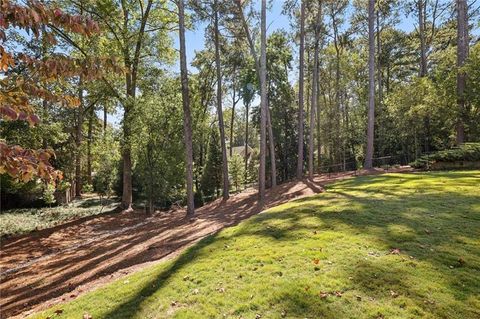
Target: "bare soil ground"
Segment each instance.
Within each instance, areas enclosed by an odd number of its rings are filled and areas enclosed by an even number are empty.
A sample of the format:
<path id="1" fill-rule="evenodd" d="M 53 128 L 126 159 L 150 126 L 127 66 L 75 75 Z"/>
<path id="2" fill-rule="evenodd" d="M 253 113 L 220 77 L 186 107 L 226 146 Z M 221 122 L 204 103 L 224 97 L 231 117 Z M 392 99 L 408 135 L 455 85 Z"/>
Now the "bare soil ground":
<path id="1" fill-rule="evenodd" d="M 267 208 L 281 204 L 293 199 L 321 192 L 325 184 L 356 175 L 367 175 L 385 173 L 384 169 L 374 170 L 318 175 L 312 180 L 306 180 L 285 183 L 267 191 L 266 199 L 262 207 L 258 202 L 258 197 L 255 189 L 248 189 L 232 196 L 228 201 L 216 200 L 196 210 L 196 218 L 192 220 L 185 220 L 185 210 L 180 208 L 148 215 L 140 211 L 107 214 L 79 219 L 65 224 L 3 241 L 0 254 L 0 318 L 15 317 L 20 318 L 58 303 L 73 299 L 84 293 L 154 262 L 174 257 L 190 246 L 206 236 L 216 232 L 225 227 L 233 225 Z M 402 172 L 412 170 L 406 167 L 388 171 Z"/>

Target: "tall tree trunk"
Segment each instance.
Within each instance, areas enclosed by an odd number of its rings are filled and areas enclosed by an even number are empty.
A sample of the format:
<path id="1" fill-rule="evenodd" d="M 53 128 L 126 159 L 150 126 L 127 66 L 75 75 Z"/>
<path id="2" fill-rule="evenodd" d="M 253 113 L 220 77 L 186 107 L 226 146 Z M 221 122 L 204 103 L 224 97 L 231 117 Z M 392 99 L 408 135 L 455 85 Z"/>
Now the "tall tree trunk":
<path id="1" fill-rule="evenodd" d="M 246 123 L 245 130 L 245 156 L 244 160 L 245 176 L 245 182 L 247 181 L 248 173 L 248 161 L 249 157 L 248 155 L 248 151 L 249 127 L 249 106 L 248 102 L 245 106 L 246 111 L 245 119 Z"/>
<path id="2" fill-rule="evenodd" d="M 334 36 L 333 38 L 336 58 L 335 59 L 335 102 L 334 115 L 335 125 L 334 123 L 335 131 L 335 138 L 334 142 L 335 146 L 334 153 L 335 163 L 340 159 L 341 132 L 342 134 L 340 121 L 341 115 L 341 107 L 342 109 L 341 100 L 341 95 L 340 80 L 341 76 L 340 65 L 340 54 L 339 33 L 338 29 L 336 13 L 333 13 L 331 17 L 333 28 Z"/>
<path id="3" fill-rule="evenodd" d="M 131 131 L 131 120 L 130 105 L 126 105 L 124 109 L 124 115 L 123 132 L 124 138 L 122 150 L 123 172 L 123 178 L 122 201 L 122 206 L 124 210 L 128 211 L 132 210 L 132 202 L 133 198 L 132 193 L 132 173 L 131 150 L 131 143 L 130 139 Z"/>
<path id="4" fill-rule="evenodd" d="M 426 3 L 424 3 L 424 0 L 418 0 L 417 6 L 418 6 L 419 31 L 420 47 L 420 63 L 419 76 L 422 77 L 426 76 L 427 72 L 427 66 L 426 49 L 425 26 L 425 15 L 424 17 Z"/>
<path id="5" fill-rule="evenodd" d="M 309 178 L 312 179 L 314 172 L 314 145 L 315 123 L 315 114 L 317 107 L 318 100 L 317 96 L 318 92 L 318 71 L 319 49 L 319 44 L 321 21 L 321 14 L 322 16 L 321 8 L 322 4 L 320 1 L 316 19 L 314 46 L 314 62 L 312 74 L 313 74 L 313 78 L 311 88 L 311 97 L 310 118 L 309 139 L 308 170 Z"/>
<path id="6" fill-rule="evenodd" d="M 377 43 L 377 63 L 376 67 L 377 69 L 378 95 L 378 99 L 379 105 L 382 105 L 383 99 L 383 83 L 382 76 L 381 61 L 382 47 L 381 38 L 380 17 L 380 11 L 378 11 L 376 16 L 377 24 L 376 29 L 377 27 L 377 33 L 376 37 Z"/>
<path id="7" fill-rule="evenodd" d="M 88 127 L 87 146 L 87 178 L 88 184 L 92 185 L 93 184 L 92 177 L 92 159 L 91 150 L 93 138 L 93 122 L 95 114 L 95 110 L 94 105 L 89 106 L 91 107 L 89 111 Z"/>
<path id="8" fill-rule="evenodd" d="M 191 118 L 189 94 L 186 54 L 185 37 L 185 24 L 184 20 L 185 16 L 184 11 L 184 0 L 178 0 L 179 20 L 180 56 L 181 81 L 182 93 L 182 100 L 184 116 L 183 117 L 184 134 L 186 153 L 186 179 L 187 201 L 187 217 L 194 217 L 194 205 L 193 182 L 193 154 L 192 137 Z"/>
<path id="9" fill-rule="evenodd" d="M 427 67 L 426 46 L 425 23 L 425 12 L 426 2 L 423 0 L 418 0 L 417 6 L 418 6 L 419 31 L 420 49 L 420 60 L 419 77 L 425 77 L 427 74 Z M 429 152 L 430 146 L 429 148 L 430 132 L 430 119 L 427 113 L 424 118 L 425 133 L 424 150 L 425 152 Z"/>
<path id="10" fill-rule="evenodd" d="M 233 79 L 233 83 L 232 92 L 233 90 L 232 97 L 232 112 L 230 126 L 230 140 L 229 147 L 230 157 L 234 156 L 233 155 L 233 140 L 234 126 L 235 114 L 235 110 L 237 102 L 236 97 L 236 93 L 235 78 Z M 235 74 L 235 65 L 233 73 Z"/>
<path id="11" fill-rule="evenodd" d="M 271 115 L 270 108 L 267 100 L 267 107 L 266 111 L 267 115 L 267 126 L 268 130 L 269 146 L 271 164 L 270 169 L 271 167 L 271 187 L 273 188 L 277 186 L 276 171 L 276 165 L 275 146 L 273 134 L 273 128 L 271 120 Z"/>
<path id="12" fill-rule="evenodd" d="M 468 55 L 469 36 L 468 35 L 468 17 L 467 10 L 468 8 L 466 0 L 456 0 L 457 18 L 457 65 L 458 69 L 457 74 L 457 97 L 458 111 L 456 133 L 456 144 L 462 144 L 465 139 L 465 130 L 464 126 L 466 105 L 465 96 L 465 91 L 467 75 L 463 70 L 460 70 L 464 65 Z"/>
<path id="13" fill-rule="evenodd" d="M 83 78 L 80 74 L 78 86 L 78 97 L 80 104 L 77 110 L 77 117 L 75 143 L 76 148 L 75 149 L 75 197 L 81 197 L 82 184 L 81 167 L 81 148 L 83 131 L 82 133 L 83 123 L 84 102 L 83 93 Z"/>
<path id="14" fill-rule="evenodd" d="M 260 106 L 260 152 L 259 175 L 258 177 L 259 181 L 259 197 L 261 204 L 265 197 L 265 184 L 266 150 L 266 135 L 267 99 L 266 67 L 266 0 L 262 0 L 261 17 L 261 29 L 260 60 L 258 57 L 252 37 L 250 33 L 248 25 L 243 12 L 242 0 L 235 0 L 239 15 L 250 49 L 251 54 L 255 62 L 255 68 L 259 80 L 261 101 Z M 273 136 L 271 136 L 271 140 L 273 143 Z M 274 156 L 272 159 L 272 164 L 274 161 Z"/>
<path id="15" fill-rule="evenodd" d="M 147 197 L 148 204 L 147 202 L 148 208 L 148 213 L 152 213 L 154 212 L 153 197 L 153 181 L 154 179 L 152 170 L 148 170 L 148 176 L 149 174 L 148 183 L 148 192 Z M 146 156 L 147 162 L 150 167 L 153 167 L 152 158 L 153 149 L 153 145 L 149 142 L 147 145 L 147 149 Z"/>
<path id="16" fill-rule="evenodd" d="M 214 4 L 215 8 L 214 25 L 214 31 L 215 35 L 214 39 L 215 45 L 215 59 L 217 82 L 217 110 L 219 125 L 220 135 L 222 154 L 222 167 L 223 187 L 222 192 L 223 200 L 227 200 L 229 197 L 229 185 L 228 166 L 227 153 L 225 139 L 225 131 L 223 115 L 222 104 L 222 82 L 220 59 L 219 27 L 218 26 L 218 0 L 215 0 Z M 232 116 L 233 119 L 233 113 Z"/>
<path id="17" fill-rule="evenodd" d="M 316 117 L 317 125 L 316 123 L 317 139 L 317 169 L 318 173 L 320 173 L 321 161 L 321 128 L 320 124 L 321 116 L 320 92 L 320 88 L 319 81 L 317 81 L 317 104 Z"/>
<path id="18" fill-rule="evenodd" d="M 368 113 L 367 136 L 367 142 L 365 162 L 365 168 L 371 170 L 372 166 L 374 146 L 374 120 L 375 112 L 374 114 L 375 82 L 374 78 L 375 72 L 375 49 L 374 36 L 375 6 L 375 0 L 369 0 L 368 13 L 368 21 L 369 43 L 369 102 Z"/>
<path id="19" fill-rule="evenodd" d="M 259 191 L 260 201 L 265 200 L 265 177 L 266 155 L 266 131 L 267 109 L 267 94 L 266 71 L 266 0 L 262 0 L 261 5 L 261 30 L 260 53 L 260 62 L 259 60 L 260 67 L 259 71 L 261 104 L 260 105 L 260 152 L 259 175 Z"/>
<path id="20" fill-rule="evenodd" d="M 304 0 L 302 0 L 301 4 L 300 25 L 300 37 L 299 60 L 299 104 L 298 127 L 298 137 L 297 170 L 296 175 L 297 179 L 301 179 L 303 176 L 303 169 L 304 163 L 303 159 L 304 145 L 304 68 L 305 34 L 305 7 Z"/>
<path id="21" fill-rule="evenodd" d="M 154 0 L 148 0 L 145 8 L 142 12 L 140 25 L 133 53 L 133 60 L 130 55 L 130 46 L 126 44 L 131 41 L 129 34 L 129 29 L 130 15 L 128 6 L 124 0 L 122 0 L 121 4 L 123 12 L 123 34 L 125 46 L 123 54 L 124 58 L 125 66 L 128 71 L 125 75 L 126 87 L 126 91 L 128 99 L 125 103 L 124 108 L 123 132 L 124 136 L 122 155 L 123 163 L 123 180 L 122 207 L 128 211 L 132 210 L 132 203 L 133 199 L 132 190 L 132 171 L 131 148 L 131 140 L 132 110 L 135 105 L 136 86 L 141 51 L 143 43 L 143 38 L 150 10 Z"/>
<path id="22" fill-rule="evenodd" d="M 108 106 L 104 105 L 103 110 L 103 131 L 104 137 L 106 133 L 107 123 L 108 116 L 107 107 Z"/>

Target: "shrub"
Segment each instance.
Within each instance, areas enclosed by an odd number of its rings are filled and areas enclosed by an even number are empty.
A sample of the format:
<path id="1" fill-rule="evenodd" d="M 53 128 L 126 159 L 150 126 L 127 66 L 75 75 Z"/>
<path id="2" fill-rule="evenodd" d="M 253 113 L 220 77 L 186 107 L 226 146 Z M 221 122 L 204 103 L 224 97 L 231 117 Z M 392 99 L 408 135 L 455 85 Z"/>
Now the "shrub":
<path id="1" fill-rule="evenodd" d="M 55 203 L 56 201 L 54 196 L 55 190 L 55 186 L 52 184 L 47 184 L 44 189 L 42 198 L 46 204 L 50 205 Z"/>
<path id="2" fill-rule="evenodd" d="M 89 184 L 87 183 L 82 186 L 82 191 L 86 193 L 90 193 L 93 192 L 94 189 L 92 184 Z"/>
<path id="3" fill-rule="evenodd" d="M 410 164 L 412 167 L 422 169 L 430 168 L 433 164 L 439 162 L 450 163 L 460 161 L 480 161 L 480 143 L 465 143 L 459 146 L 460 147 L 440 151 L 433 154 L 423 156 L 419 158 L 415 161 Z"/>

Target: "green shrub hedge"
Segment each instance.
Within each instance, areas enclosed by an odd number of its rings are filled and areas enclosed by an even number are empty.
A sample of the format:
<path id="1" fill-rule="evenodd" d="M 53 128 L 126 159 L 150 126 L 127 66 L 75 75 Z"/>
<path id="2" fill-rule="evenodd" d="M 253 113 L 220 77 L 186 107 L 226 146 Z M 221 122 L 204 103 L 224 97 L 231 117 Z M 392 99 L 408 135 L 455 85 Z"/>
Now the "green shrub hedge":
<path id="1" fill-rule="evenodd" d="M 426 155 L 419 158 L 415 161 L 409 164 L 413 167 L 421 169 L 431 168 L 436 163 L 471 162 L 480 161 L 480 143 L 465 143 L 458 147 L 446 150 L 439 151 L 433 154 Z"/>

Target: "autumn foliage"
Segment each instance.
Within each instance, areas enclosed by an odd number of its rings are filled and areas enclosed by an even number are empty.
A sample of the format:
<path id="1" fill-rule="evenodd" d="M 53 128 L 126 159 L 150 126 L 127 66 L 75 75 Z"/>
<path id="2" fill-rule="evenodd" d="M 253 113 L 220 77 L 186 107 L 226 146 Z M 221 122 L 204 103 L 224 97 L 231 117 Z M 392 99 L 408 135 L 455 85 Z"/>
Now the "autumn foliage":
<path id="1" fill-rule="evenodd" d="M 2 75 L 0 81 L 0 113 L 2 121 L 27 121 L 31 127 L 38 124 L 40 120 L 35 111 L 39 101 L 46 101 L 66 107 L 75 107 L 79 105 L 79 100 L 75 96 L 54 94 L 46 88 L 46 84 L 81 75 L 87 80 L 97 76 L 104 63 L 114 64 L 112 62 L 99 59 L 75 59 L 59 54 L 49 56 L 41 59 L 22 53 L 15 54 L 8 52 L 4 46 L 7 40 L 6 31 L 10 29 L 22 30 L 36 38 L 45 41 L 50 44 L 56 44 L 58 35 L 64 36 L 69 33 L 73 33 L 88 37 L 100 31 L 99 27 L 92 19 L 79 15 L 71 15 L 57 8 L 50 8 L 37 1 L 29 1 L 27 6 L 19 5 L 10 1 L 3 0 L 0 5 L 0 71 Z M 7 141 L 1 140 L 0 145 L 0 174 L 8 173 L 12 178 L 26 182 L 36 177 L 51 182 L 62 178 L 62 173 L 53 168 L 50 161 L 55 155 L 52 150 L 35 150 L 25 149 L 18 145 L 8 145 Z"/>

